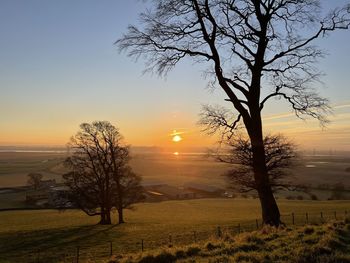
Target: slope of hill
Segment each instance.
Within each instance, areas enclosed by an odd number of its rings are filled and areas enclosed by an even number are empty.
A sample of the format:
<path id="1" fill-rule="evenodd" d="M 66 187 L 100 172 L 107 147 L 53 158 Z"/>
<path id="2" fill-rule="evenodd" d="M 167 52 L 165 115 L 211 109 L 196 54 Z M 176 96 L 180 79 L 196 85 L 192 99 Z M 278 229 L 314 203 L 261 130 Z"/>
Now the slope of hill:
<path id="1" fill-rule="evenodd" d="M 198 200 L 174 201 L 169 201 L 158 203 L 142 203 L 135 205 L 135 210 L 127 210 L 125 216 L 127 224 L 117 225 L 97 225 L 99 218 L 86 216 L 83 212 L 76 210 L 69 210 L 62 212 L 54 210 L 33 210 L 0 212 L 0 262 L 65 262 L 76 262 L 78 247 L 80 262 L 104 262 L 109 259 L 112 244 L 112 252 L 118 254 L 132 253 L 141 251 L 143 242 L 144 253 L 160 247 L 186 245 L 205 240 L 218 234 L 218 226 L 223 233 L 228 232 L 233 235 L 239 232 L 256 230 L 260 225 L 260 214 L 259 201 L 252 199 L 196 199 Z M 343 219 L 346 211 L 350 216 L 350 201 L 298 201 L 278 200 L 282 215 L 282 219 L 288 227 L 295 225 L 303 225 L 308 222 L 313 224 L 336 219 Z M 117 216 L 113 214 L 113 220 Z"/>
<path id="2" fill-rule="evenodd" d="M 135 262 L 142 263 L 203 262 L 221 263 L 236 262 L 269 263 L 275 262 L 284 263 L 291 262 L 300 263 L 317 262 L 321 263 L 350 262 L 350 218 L 341 222 L 339 221 L 317 226 L 310 225 L 297 228 L 284 228 L 278 229 L 266 227 L 259 231 L 251 232 L 233 236 L 229 234 L 223 234 L 221 238 L 213 238 L 205 242 L 194 244 L 189 246 L 164 248 L 145 253 L 113 256 L 109 263 L 131 263 Z"/>

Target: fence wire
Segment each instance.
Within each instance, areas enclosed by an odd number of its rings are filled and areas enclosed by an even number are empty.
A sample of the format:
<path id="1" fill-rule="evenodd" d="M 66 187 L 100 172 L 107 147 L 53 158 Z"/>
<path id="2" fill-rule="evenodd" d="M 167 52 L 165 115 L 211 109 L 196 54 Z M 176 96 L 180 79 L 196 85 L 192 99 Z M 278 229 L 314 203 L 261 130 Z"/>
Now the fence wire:
<path id="1" fill-rule="evenodd" d="M 95 262 L 98 260 L 107 260 L 113 255 L 123 254 L 137 252 L 146 252 L 155 249 L 175 246 L 190 245 L 196 243 L 200 243 L 213 237 L 220 238 L 225 232 L 233 236 L 241 233 L 254 231 L 262 228 L 262 219 L 255 219 L 253 220 L 247 220 L 236 224 L 230 225 L 213 226 L 204 231 L 193 230 L 188 232 L 164 234 L 164 236 L 156 240 L 152 240 L 148 238 L 131 239 L 123 243 L 123 248 L 119 247 L 117 243 L 111 240 L 107 240 L 98 245 L 90 246 L 72 246 L 68 247 L 62 246 L 34 251 L 21 257 L 15 259 L 19 262 L 41 263 L 42 262 L 71 262 L 76 263 L 90 261 Z M 290 227 L 297 226 L 302 226 L 310 224 L 320 224 L 335 220 L 341 220 L 350 216 L 350 211 L 321 211 L 317 212 L 316 211 L 301 213 L 291 213 L 281 214 L 281 220 L 285 225 Z"/>

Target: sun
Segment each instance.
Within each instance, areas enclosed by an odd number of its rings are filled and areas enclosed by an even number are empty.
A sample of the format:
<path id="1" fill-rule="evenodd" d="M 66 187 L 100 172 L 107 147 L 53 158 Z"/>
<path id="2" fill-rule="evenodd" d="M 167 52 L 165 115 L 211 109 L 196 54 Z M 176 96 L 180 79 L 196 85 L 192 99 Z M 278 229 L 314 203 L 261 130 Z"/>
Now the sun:
<path id="1" fill-rule="evenodd" d="M 182 137 L 179 135 L 175 135 L 174 137 L 173 135 L 172 141 L 174 142 L 178 142 L 182 141 Z"/>
<path id="2" fill-rule="evenodd" d="M 174 152 L 173 154 L 176 156 L 180 155 L 179 154 L 179 152 Z"/>

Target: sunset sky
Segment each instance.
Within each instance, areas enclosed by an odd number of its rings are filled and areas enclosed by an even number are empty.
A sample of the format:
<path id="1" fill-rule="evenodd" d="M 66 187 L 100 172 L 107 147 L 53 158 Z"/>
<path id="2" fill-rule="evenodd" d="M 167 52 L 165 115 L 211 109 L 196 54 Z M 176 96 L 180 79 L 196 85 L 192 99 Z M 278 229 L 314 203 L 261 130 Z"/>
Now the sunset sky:
<path id="1" fill-rule="evenodd" d="M 0 0 L 0 145 L 64 145 L 77 130 L 80 123 L 98 120 L 107 120 L 119 127 L 127 142 L 136 146 L 149 146 L 170 147 L 176 143 L 182 147 L 211 145 L 216 140 L 199 132 L 201 128 L 196 125 L 202 104 L 225 104 L 222 90 L 208 90 L 199 65 L 193 65 L 191 61 L 182 62 L 164 79 L 155 75 L 143 74 L 144 61 L 140 60 L 136 62 L 120 53 L 113 43 L 125 32 L 127 25 L 138 23 L 138 14 L 150 3 L 136 0 L 64 0 L 54 1 L 32 0 Z M 330 116 L 331 124 L 322 130 L 315 120 L 298 120 L 282 102 L 270 103 L 264 113 L 265 132 L 285 133 L 304 148 L 343 150 L 350 150 L 350 30 L 337 32 L 319 42 L 321 47 L 327 50 L 329 55 L 319 63 L 319 68 L 325 72 L 324 85 L 319 88 L 321 94 L 330 99 L 335 113 Z M 325 8 L 341 6 L 347 2 L 342 0 L 329 1 L 323 0 Z M 182 141 L 174 142 L 171 135 L 175 130 L 181 132 Z"/>

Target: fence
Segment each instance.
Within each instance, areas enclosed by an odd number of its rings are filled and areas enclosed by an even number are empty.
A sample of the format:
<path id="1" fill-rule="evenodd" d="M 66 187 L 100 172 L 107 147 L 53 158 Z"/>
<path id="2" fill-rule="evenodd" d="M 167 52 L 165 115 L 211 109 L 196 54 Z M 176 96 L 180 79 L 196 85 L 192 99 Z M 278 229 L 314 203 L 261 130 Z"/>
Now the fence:
<path id="1" fill-rule="evenodd" d="M 255 230 L 259 230 L 262 226 L 260 218 L 259 219 L 249 220 L 228 226 L 219 226 L 211 227 L 206 231 L 199 231 L 195 230 L 184 233 L 172 233 L 156 240 L 152 240 L 142 237 L 137 240 L 128 240 L 128 242 L 123 244 L 123 248 L 115 242 L 108 240 L 97 246 L 79 246 L 48 248 L 48 249 L 33 251 L 30 255 L 26 255 L 26 260 L 22 262 L 31 262 L 35 263 L 44 262 L 70 262 L 75 263 L 84 262 L 88 260 L 95 262 L 96 259 L 107 259 L 112 255 L 136 252 L 143 252 L 162 247 L 169 247 L 179 245 L 188 245 L 199 242 L 203 242 L 211 237 L 216 237 L 220 238 L 224 233 L 228 233 L 234 235 L 245 232 L 250 232 Z M 312 212 L 282 214 L 281 219 L 284 224 L 291 227 L 296 226 L 301 226 L 309 224 L 318 224 L 328 222 L 332 220 L 340 220 L 350 216 L 350 211 L 310 211 Z"/>

